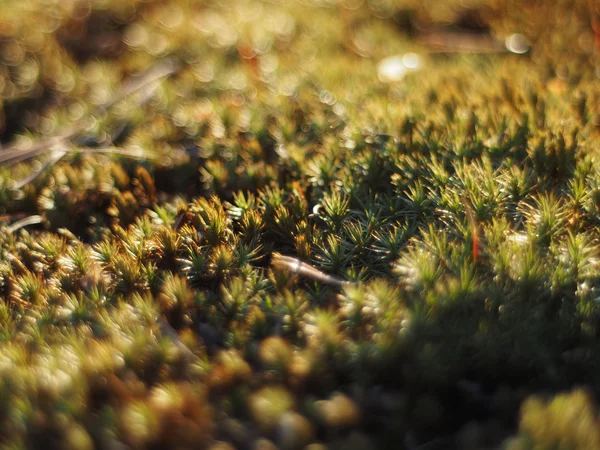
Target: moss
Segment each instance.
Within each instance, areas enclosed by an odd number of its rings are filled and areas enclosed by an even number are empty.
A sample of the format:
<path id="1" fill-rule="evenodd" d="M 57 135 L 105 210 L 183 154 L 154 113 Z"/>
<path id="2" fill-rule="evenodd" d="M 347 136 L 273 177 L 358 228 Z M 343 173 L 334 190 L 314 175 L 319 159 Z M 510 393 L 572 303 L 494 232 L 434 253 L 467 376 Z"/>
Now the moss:
<path id="1" fill-rule="evenodd" d="M 597 12 L 592 2 L 569 0 L 515 4 L 506 0 L 425 2 L 380 0 L 360 1 L 84 1 L 42 2 L 32 0 L 4 5 L 0 14 L 0 428 L 1 447 L 106 448 L 355 447 L 497 445 L 508 435 L 516 449 L 564 444 L 592 448 L 596 423 L 593 393 L 598 391 L 600 176 L 598 165 Z M 578 391 L 546 401 L 539 396 L 589 386 L 589 395 Z"/>
<path id="2" fill-rule="evenodd" d="M 534 448 L 546 449 L 558 447 L 572 449 L 595 448 L 600 445 L 600 437 L 598 433 L 598 417 L 595 406 L 588 393 L 580 389 L 567 393 L 557 395 L 548 401 L 535 397 L 528 398 L 522 405 L 519 431 L 519 435 L 510 441 L 507 448 L 521 449 Z"/>

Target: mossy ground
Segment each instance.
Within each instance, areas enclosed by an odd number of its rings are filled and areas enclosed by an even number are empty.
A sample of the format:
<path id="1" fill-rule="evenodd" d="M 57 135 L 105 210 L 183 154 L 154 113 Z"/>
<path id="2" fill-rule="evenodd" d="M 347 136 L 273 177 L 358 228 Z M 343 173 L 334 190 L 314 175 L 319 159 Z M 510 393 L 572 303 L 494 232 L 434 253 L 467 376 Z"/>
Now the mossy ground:
<path id="1" fill-rule="evenodd" d="M 600 448 L 596 399 L 600 391 L 600 164 L 599 5 L 594 1 L 417 1 L 369 0 L 251 1 L 27 0 L 0 3 L 0 162 L 0 246 L 0 436 L 2 448 L 241 448 L 560 448 Z M 409 53 L 405 76 L 377 74 L 381 59 Z M 524 55 L 502 51 L 505 36 L 523 34 L 531 48 Z M 293 260 L 277 259 L 278 253 L 305 262 L 306 277 Z M 464 40 L 478 51 L 465 53 Z M 447 45 L 432 48 L 434 37 Z"/>

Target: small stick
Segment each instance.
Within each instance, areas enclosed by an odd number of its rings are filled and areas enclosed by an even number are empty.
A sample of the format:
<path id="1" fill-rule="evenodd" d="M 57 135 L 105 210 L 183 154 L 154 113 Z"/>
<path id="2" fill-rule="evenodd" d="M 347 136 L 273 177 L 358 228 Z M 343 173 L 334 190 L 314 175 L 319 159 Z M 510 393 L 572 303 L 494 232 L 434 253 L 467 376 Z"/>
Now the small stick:
<path id="1" fill-rule="evenodd" d="M 41 215 L 32 215 L 16 221 L 6 228 L 9 233 L 13 233 L 18 230 L 24 227 L 37 224 L 42 223 L 43 219 Z"/>
<path id="2" fill-rule="evenodd" d="M 275 254 L 271 263 L 273 267 L 282 270 L 286 270 L 296 274 L 340 288 L 354 284 L 353 282 L 342 280 L 327 274 L 300 260 L 292 257 L 284 256 L 279 254 Z"/>
<path id="3" fill-rule="evenodd" d="M 27 214 L 22 212 L 21 213 L 9 214 L 0 215 L 0 223 L 2 222 L 6 222 L 8 221 L 21 219 L 27 216 Z"/>

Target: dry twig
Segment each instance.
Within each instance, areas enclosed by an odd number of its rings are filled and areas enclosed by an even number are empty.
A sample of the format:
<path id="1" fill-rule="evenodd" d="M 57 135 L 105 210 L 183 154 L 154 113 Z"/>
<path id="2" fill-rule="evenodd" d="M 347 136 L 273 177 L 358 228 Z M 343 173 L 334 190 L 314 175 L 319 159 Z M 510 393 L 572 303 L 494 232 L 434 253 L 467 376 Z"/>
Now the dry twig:
<path id="1" fill-rule="evenodd" d="M 342 288 L 353 284 L 352 282 L 343 280 L 327 274 L 300 260 L 292 257 L 285 256 L 278 254 L 274 254 L 272 262 L 272 266 L 278 269 L 287 271 L 327 284 L 331 285 L 338 288 Z"/>

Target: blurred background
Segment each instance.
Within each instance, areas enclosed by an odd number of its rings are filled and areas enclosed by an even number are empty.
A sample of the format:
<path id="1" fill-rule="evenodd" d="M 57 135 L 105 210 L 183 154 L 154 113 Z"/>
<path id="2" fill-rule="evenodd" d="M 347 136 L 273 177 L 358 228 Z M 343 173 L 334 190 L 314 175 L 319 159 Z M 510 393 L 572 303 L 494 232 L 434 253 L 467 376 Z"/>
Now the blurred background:
<path id="1" fill-rule="evenodd" d="M 378 88 L 378 82 L 396 82 L 407 72 L 422 67 L 424 54 L 528 52 L 540 61 L 552 54 L 569 59 L 592 57 L 600 35 L 598 2 L 578 0 L 539 1 L 485 0 L 413 1 L 409 0 L 335 0 L 269 1 L 247 0 L 28 0 L 22 1 L 4 0 L 0 7 L 0 142 L 5 144 L 26 133 L 51 135 L 110 99 L 126 77 L 170 56 L 184 63 L 177 79 L 176 96 L 183 99 L 224 99 L 238 107 L 259 97 L 294 96 L 304 84 L 317 84 L 335 95 L 344 91 L 348 97 Z M 204 101 L 194 107 L 196 116 L 210 107 L 210 102 Z M 436 60 L 428 69 L 435 71 L 444 61 Z M 411 52 L 406 60 L 388 58 Z M 186 122 L 185 113 L 177 111 L 178 120 Z"/>

